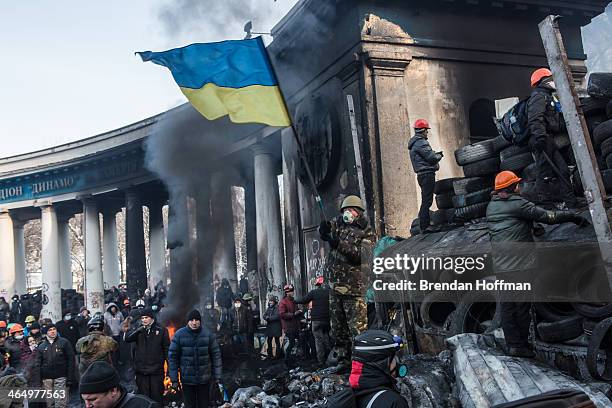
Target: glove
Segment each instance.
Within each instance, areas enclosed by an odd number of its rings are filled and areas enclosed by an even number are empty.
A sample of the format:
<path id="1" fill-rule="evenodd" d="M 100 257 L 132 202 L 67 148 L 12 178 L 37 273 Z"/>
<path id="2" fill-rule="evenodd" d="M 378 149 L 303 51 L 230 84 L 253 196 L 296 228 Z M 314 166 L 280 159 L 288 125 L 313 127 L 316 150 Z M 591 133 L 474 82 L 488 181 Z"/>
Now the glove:
<path id="1" fill-rule="evenodd" d="M 322 221 L 319 227 L 319 233 L 321 236 L 325 236 L 331 233 L 331 223 L 328 221 L 324 221 L 326 220 Z"/>

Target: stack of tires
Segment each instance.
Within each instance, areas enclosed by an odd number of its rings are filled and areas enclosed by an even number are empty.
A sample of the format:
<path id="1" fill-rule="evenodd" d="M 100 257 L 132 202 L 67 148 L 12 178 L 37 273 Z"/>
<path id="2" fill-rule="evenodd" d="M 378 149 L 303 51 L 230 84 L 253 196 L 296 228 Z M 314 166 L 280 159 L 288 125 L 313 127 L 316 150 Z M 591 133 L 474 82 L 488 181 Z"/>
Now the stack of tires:
<path id="1" fill-rule="evenodd" d="M 592 73 L 589 79 L 588 91 L 589 97 L 581 99 L 581 104 L 585 117 L 595 151 L 598 158 L 598 164 L 601 171 L 602 178 L 607 192 L 612 194 L 612 73 Z"/>
<path id="2" fill-rule="evenodd" d="M 457 178 L 448 178 L 436 181 L 434 192 L 435 194 L 435 199 L 438 210 L 432 213 L 432 223 L 435 226 L 445 227 L 445 226 L 457 224 L 453 202 L 454 195 L 453 184 Z"/>
<path id="3" fill-rule="evenodd" d="M 464 222 L 485 216 L 487 207 L 493 187 L 493 180 L 495 175 L 500 169 L 500 158 L 499 153 L 502 149 L 507 148 L 510 144 L 500 136 L 494 138 L 462 147 L 455 151 L 455 158 L 458 165 L 462 166 L 465 177 L 453 180 L 453 191 L 454 195 L 452 199 L 456 220 Z"/>

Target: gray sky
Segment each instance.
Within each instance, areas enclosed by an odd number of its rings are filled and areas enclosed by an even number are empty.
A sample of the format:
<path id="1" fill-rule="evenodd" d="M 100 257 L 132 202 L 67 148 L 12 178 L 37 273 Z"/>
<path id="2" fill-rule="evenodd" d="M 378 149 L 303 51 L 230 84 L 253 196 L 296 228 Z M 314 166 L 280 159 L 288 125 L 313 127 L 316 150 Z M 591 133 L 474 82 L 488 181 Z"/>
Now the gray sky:
<path id="1" fill-rule="evenodd" d="M 0 6 L 0 36 L 3 45 L 0 66 L 0 134 L 4 142 L 0 148 L 0 157 L 36 150 L 84 138 L 138 121 L 183 103 L 185 99 L 165 69 L 150 63 L 144 64 L 133 53 L 137 51 L 152 50 L 159 51 L 192 43 L 242 38 L 244 22 L 253 20 L 255 31 L 268 31 L 298 0 L 116 0 L 94 1 L 70 0 L 29 0 L 25 1 L 1 1 Z M 611 25 L 608 18 L 603 24 Z"/>

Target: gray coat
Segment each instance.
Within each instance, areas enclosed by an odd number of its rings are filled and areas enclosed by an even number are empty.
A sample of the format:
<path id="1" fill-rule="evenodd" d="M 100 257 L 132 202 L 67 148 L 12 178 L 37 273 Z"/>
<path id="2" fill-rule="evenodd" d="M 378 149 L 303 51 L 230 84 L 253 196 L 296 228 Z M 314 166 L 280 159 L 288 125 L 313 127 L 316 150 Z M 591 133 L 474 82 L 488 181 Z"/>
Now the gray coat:
<path id="1" fill-rule="evenodd" d="M 439 162 L 442 158 L 442 155 L 433 151 L 427 139 L 417 133 L 414 137 L 411 138 L 408 144 L 408 148 L 410 153 L 410 157 L 414 171 L 418 174 L 421 173 L 434 172 L 439 170 Z"/>
<path id="2" fill-rule="evenodd" d="M 112 337 L 119 336 L 121 333 L 121 325 L 124 319 L 122 314 L 119 310 L 115 303 L 109 303 L 104 314 L 104 320 L 110 331 Z M 114 305 L 117 309 L 117 313 L 113 316 L 110 310 Z"/>

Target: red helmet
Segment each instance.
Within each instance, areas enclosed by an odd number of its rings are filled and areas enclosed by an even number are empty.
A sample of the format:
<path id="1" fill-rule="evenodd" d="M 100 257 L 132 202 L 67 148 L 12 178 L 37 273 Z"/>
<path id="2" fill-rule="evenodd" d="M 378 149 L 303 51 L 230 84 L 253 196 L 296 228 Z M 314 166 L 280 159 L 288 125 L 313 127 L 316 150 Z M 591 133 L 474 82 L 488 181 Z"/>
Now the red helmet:
<path id="1" fill-rule="evenodd" d="M 288 284 L 284 286 L 284 292 L 286 293 L 294 291 L 294 286 L 292 284 Z"/>
<path id="2" fill-rule="evenodd" d="M 552 72 L 549 69 L 545 68 L 540 68 L 533 72 L 531 76 L 531 85 L 532 87 L 536 87 L 540 82 L 544 78 L 553 76 Z"/>
<path id="3" fill-rule="evenodd" d="M 129 306 L 130 305 L 130 301 L 129 299 L 125 299 L 123 302 L 124 307 L 125 306 Z"/>
<path id="4" fill-rule="evenodd" d="M 322 276 L 318 276 L 315 281 L 315 285 L 322 285 L 324 282 L 324 277 Z"/>
<path id="5" fill-rule="evenodd" d="M 414 125 L 414 129 L 430 129 L 430 127 L 428 121 L 424 119 L 417 119 Z"/>

